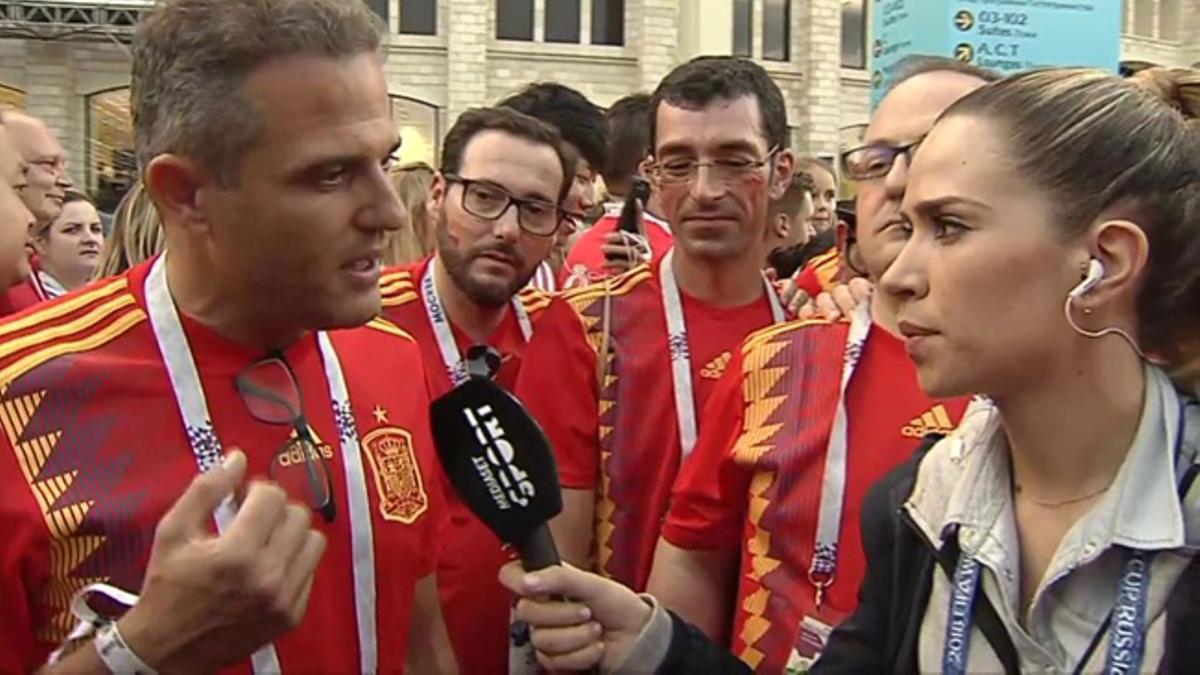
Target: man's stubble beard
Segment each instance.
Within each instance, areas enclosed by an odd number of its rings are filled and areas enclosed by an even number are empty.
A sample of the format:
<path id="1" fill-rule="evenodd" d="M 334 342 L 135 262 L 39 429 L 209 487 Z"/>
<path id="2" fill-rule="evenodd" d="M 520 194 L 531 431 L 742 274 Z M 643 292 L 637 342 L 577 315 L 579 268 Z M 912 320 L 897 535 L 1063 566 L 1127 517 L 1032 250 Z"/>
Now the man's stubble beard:
<path id="1" fill-rule="evenodd" d="M 502 287 L 494 283 L 479 283 L 471 276 L 470 266 L 474 259 L 483 251 L 498 250 L 513 258 L 519 267 L 525 268 L 524 258 L 515 246 L 503 245 L 483 247 L 470 253 L 465 253 L 457 248 L 448 233 L 446 208 L 444 204 L 437 218 L 437 249 L 439 258 L 453 282 L 473 303 L 485 307 L 497 308 L 507 304 L 523 288 L 529 283 L 536 271 L 536 266 L 526 274 L 519 273 L 512 283 Z"/>

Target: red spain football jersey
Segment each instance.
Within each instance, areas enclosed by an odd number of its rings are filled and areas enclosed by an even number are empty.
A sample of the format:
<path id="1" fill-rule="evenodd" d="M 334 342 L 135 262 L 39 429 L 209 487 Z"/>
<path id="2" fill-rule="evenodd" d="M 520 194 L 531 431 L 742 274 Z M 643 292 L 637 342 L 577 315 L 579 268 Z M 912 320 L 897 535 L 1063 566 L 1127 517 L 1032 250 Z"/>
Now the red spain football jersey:
<path id="1" fill-rule="evenodd" d="M 439 594 L 450 638 L 463 673 L 503 673 L 507 671 L 509 626 L 512 596 L 498 581 L 499 570 L 510 558 L 495 535 L 459 500 L 453 487 L 446 481 L 444 487 L 451 519 L 441 541 L 442 549 L 437 568 Z M 432 396 L 436 398 L 451 390 L 452 386 L 421 292 L 421 283 L 432 259 L 420 263 L 385 271 L 381 281 L 383 289 L 383 317 L 413 336 L 420 347 Z M 502 354 L 502 365 L 496 381 L 508 388 L 512 388 L 525 355 L 525 339 L 515 313 L 510 307 L 488 343 Z M 526 288 L 517 296 L 536 327 L 551 298 L 538 290 Z M 475 342 L 450 321 L 460 355 Z"/>
<path id="2" fill-rule="evenodd" d="M 661 522 L 682 459 L 664 307 L 659 279 L 660 264 L 642 266 L 607 283 L 574 290 L 552 301 L 528 349 L 539 356 L 538 367 L 521 369 L 516 392 L 544 428 L 555 449 L 562 485 L 567 488 L 597 491 L 595 554 L 597 570 L 637 590 L 644 590 Z M 720 308 L 681 293 L 691 359 L 691 376 L 700 430 L 710 421 L 699 414 L 731 357 L 731 351 L 747 334 L 772 322 L 771 306 L 765 297 L 742 307 Z M 609 375 L 601 392 L 595 379 L 605 294 L 612 296 Z"/>
<path id="3" fill-rule="evenodd" d="M 606 259 L 602 251 L 607 235 L 617 231 L 620 213 L 623 207 L 623 203 L 606 204 L 604 215 L 577 239 L 567 256 L 564 271 L 567 281 L 578 277 L 585 284 L 600 280 L 613 275 L 605 267 Z M 645 234 L 651 249 L 653 263 L 659 261 L 673 245 L 673 239 L 668 222 L 644 211 L 644 219 Z"/>
<path id="4" fill-rule="evenodd" d="M 135 593 L 140 589 L 157 521 L 184 491 L 198 469 L 147 314 L 143 289 L 150 263 L 0 322 L 0 528 L 5 538 L 0 561 L 0 672 L 28 672 L 39 667 L 75 624 L 67 606 L 73 593 L 87 583 L 100 580 Z M 434 572 L 437 543 L 445 514 L 428 421 L 429 402 L 419 350 L 411 338 L 393 325 L 377 320 L 363 327 L 329 334 L 342 366 L 360 442 L 373 537 L 379 672 L 403 672 L 416 581 Z M 302 624 L 275 643 L 283 672 L 359 672 L 349 505 L 343 457 L 316 335 L 308 334 L 284 352 L 298 379 L 310 426 L 330 469 L 336 510 L 334 522 L 312 518 L 329 540 Z M 293 432 L 254 420 L 234 385 L 237 373 L 266 354 L 233 343 L 184 315 L 183 327 L 198 370 L 216 434 L 225 448 L 239 447 L 247 453 L 250 477 L 267 475 L 269 462 Z M 228 671 L 250 673 L 249 661 Z"/>
<path id="5" fill-rule="evenodd" d="M 706 421 L 693 460 L 685 465 L 676 484 L 662 536 L 675 546 L 693 550 L 739 549 L 741 573 L 733 619 L 733 650 L 742 660 L 764 673 L 781 673 L 798 643 L 801 622 L 809 615 L 832 627 L 853 612 L 866 564 L 858 525 L 862 503 L 870 486 L 912 455 L 924 434 L 952 431 L 965 409 L 968 400 L 934 401 L 919 390 L 915 369 L 899 340 L 877 326 L 871 330 L 847 392 L 848 458 L 836 573 L 819 610 L 815 601 L 815 589 L 808 579 L 820 506 L 825 457 L 838 396 L 848 324 L 817 321 L 797 321 L 760 331 L 743 342 L 705 410 Z"/>

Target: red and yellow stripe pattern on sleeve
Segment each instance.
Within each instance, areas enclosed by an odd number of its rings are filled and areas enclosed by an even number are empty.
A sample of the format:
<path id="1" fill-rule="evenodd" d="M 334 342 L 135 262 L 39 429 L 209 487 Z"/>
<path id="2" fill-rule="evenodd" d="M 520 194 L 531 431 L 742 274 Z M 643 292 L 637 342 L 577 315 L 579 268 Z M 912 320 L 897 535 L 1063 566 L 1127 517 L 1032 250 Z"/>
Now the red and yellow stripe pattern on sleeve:
<path id="1" fill-rule="evenodd" d="M 835 284 L 842 266 L 841 257 L 837 247 L 815 257 L 809 262 L 808 266 L 812 267 L 823 291 L 828 291 Z"/>
<path id="2" fill-rule="evenodd" d="M 413 276 L 411 268 L 404 268 L 384 273 L 380 279 L 380 289 L 382 300 L 382 306 L 385 308 L 399 306 L 418 299 L 419 295 Z"/>
<path id="3" fill-rule="evenodd" d="M 532 286 L 527 286 L 517 293 L 517 298 L 532 320 L 539 315 L 549 306 L 554 296 L 553 294 Z"/>
<path id="4" fill-rule="evenodd" d="M 72 486 L 79 471 L 71 470 L 53 475 L 42 474 L 63 433 L 61 428 L 27 439 L 26 430 L 46 395 L 46 391 L 30 391 L 15 397 L 9 396 L 11 385 L 24 375 L 55 358 L 94 350 L 119 337 L 145 320 L 146 316 L 129 289 L 127 277 L 118 277 L 56 302 L 44 305 L 0 323 L 0 423 L 8 445 L 14 452 L 21 471 L 41 511 L 51 539 L 50 558 L 51 579 L 41 592 L 39 601 L 56 612 L 38 637 L 45 643 L 58 644 L 75 625 L 69 606 L 73 594 L 85 585 L 104 579 L 76 576 L 76 569 L 106 541 L 103 535 L 81 535 L 78 530 L 93 505 L 91 500 L 63 503 L 62 499 Z"/>
<path id="5" fill-rule="evenodd" d="M 654 276 L 649 265 L 641 265 L 621 275 L 585 286 L 569 290 L 562 294 L 563 299 L 571 305 L 581 317 L 587 337 L 594 350 L 598 353 L 601 345 L 605 296 L 617 297 L 626 295 L 639 285 Z"/>

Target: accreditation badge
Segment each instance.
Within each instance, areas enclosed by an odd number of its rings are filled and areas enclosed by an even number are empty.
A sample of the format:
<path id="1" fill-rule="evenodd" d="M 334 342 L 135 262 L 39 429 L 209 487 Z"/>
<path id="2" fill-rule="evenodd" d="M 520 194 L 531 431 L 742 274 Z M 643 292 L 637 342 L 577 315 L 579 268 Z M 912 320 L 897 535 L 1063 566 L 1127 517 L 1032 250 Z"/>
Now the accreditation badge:
<path id="1" fill-rule="evenodd" d="M 821 653 L 832 631 L 832 627 L 818 619 L 807 615 L 802 621 L 796 647 L 792 651 L 785 669 L 786 675 L 797 675 L 808 672 Z"/>

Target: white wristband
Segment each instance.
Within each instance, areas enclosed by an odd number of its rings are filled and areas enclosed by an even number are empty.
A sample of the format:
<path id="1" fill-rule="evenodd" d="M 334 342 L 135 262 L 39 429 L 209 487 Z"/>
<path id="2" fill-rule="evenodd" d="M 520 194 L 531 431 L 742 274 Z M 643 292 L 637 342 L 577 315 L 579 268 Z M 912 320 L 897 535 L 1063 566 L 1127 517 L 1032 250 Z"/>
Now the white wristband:
<path id="1" fill-rule="evenodd" d="M 116 622 L 112 622 L 99 629 L 93 644 L 101 660 L 113 675 L 157 675 L 156 671 L 144 663 L 129 647 L 121 635 Z"/>

